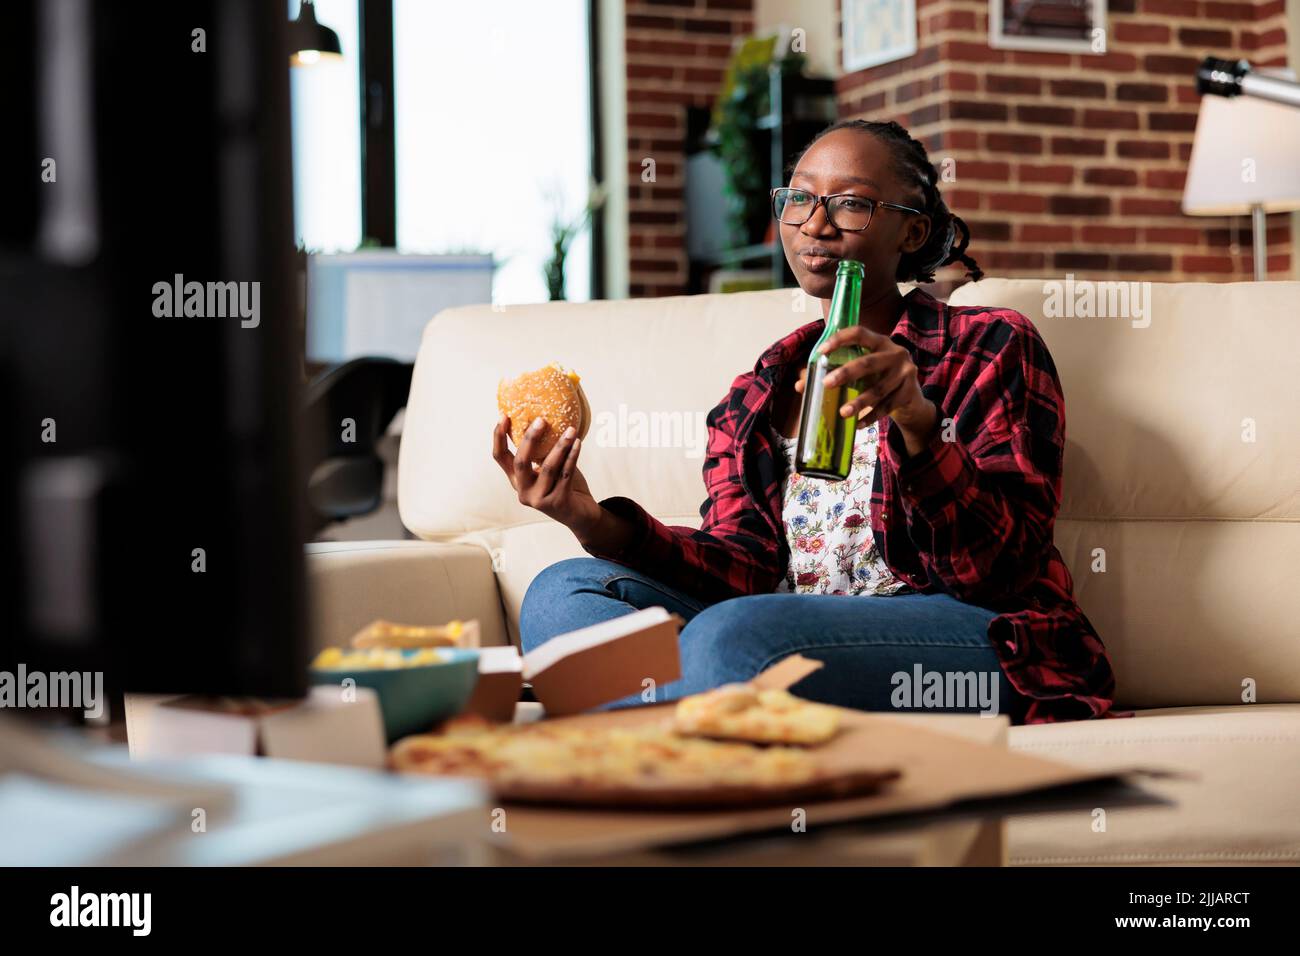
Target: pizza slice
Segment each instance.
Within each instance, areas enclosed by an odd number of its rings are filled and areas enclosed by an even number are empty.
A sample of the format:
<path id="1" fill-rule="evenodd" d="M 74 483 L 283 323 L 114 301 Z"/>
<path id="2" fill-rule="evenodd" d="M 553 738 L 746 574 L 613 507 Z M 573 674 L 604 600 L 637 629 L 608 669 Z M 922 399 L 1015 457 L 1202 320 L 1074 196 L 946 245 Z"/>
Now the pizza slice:
<path id="1" fill-rule="evenodd" d="M 422 734 L 404 738 L 393 745 L 389 754 L 390 767 L 399 772 L 489 778 L 505 764 L 493 754 L 498 740 L 492 735 L 448 735 Z"/>
<path id="2" fill-rule="evenodd" d="M 538 724 L 527 726 L 502 725 L 483 729 L 466 725 L 447 727 L 444 732 L 416 735 L 397 742 L 390 752 L 390 766 L 402 772 L 487 778 L 505 793 L 560 787 L 579 791 L 601 791 L 709 789 L 721 786 L 778 787 L 807 783 L 818 778 L 821 771 L 807 752 L 797 748 L 758 748 L 745 743 L 692 739 L 661 725 L 626 728 L 587 728 Z"/>
<path id="3" fill-rule="evenodd" d="M 454 620 L 445 625 L 433 626 L 406 625 L 380 619 L 374 621 L 351 638 L 351 646 L 358 649 L 384 648 L 413 649 L 435 647 L 479 647 L 479 622 L 475 620 L 466 621 Z"/>
<path id="4" fill-rule="evenodd" d="M 455 722 L 441 733 L 415 735 L 395 743 L 390 753 L 390 766 L 405 773 L 481 777 L 498 799 L 526 803 L 613 808 L 678 809 L 772 804 L 794 800 L 829 799 L 871 793 L 900 774 L 895 768 L 836 769 L 822 766 L 816 753 L 800 746 L 758 746 L 750 742 L 705 739 L 682 735 L 666 722 L 626 727 L 585 727 L 559 722 L 548 724 L 487 726 Z"/>
<path id="5" fill-rule="evenodd" d="M 839 729 L 839 715 L 835 708 L 801 699 L 783 690 L 760 688 L 750 683 L 726 684 L 707 692 L 686 697 L 677 703 L 673 723 L 674 730 L 682 735 L 764 743 L 815 745 L 829 740 Z"/>

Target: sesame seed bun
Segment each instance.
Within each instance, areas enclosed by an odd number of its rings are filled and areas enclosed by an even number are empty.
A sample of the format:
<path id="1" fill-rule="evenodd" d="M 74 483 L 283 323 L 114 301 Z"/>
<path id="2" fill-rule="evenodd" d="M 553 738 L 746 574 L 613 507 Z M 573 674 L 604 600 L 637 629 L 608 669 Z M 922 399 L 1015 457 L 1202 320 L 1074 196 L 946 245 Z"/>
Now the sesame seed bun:
<path id="1" fill-rule="evenodd" d="M 546 422 L 542 436 L 534 442 L 532 460 L 537 463 L 544 459 L 568 427 L 574 427 L 578 438 L 585 438 L 590 427 L 592 415 L 590 406 L 580 384 L 579 375 L 553 363 L 535 371 L 527 372 L 512 380 L 499 382 L 497 397 L 499 410 L 510 418 L 511 436 L 517 450 L 534 418 L 541 417 Z"/>

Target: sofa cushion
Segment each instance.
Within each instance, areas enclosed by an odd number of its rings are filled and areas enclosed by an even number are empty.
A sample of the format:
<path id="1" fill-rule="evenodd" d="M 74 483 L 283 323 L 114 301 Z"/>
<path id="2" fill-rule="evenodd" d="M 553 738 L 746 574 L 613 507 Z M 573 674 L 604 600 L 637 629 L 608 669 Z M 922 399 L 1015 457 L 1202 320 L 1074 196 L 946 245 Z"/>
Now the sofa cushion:
<path id="1" fill-rule="evenodd" d="M 1241 704 L 1244 691 L 1252 687 L 1259 702 L 1285 702 L 1300 699 L 1300 651 L 1296 637 L 1300 619 L 1294 579 L 1300 564 L 1300 527 L 1283 522 L 1093 520 L 1059 519 L 1054 540 L 1073 573 L 1075 595 L 1104 642 L 1117 677 L 1117 706 L 1149 708 L 1201 704 Z M 1106 551 L 1106 573 L 1093 573 L 1091 566 L 1095 549 Z"/>
<path id="2" fill-rule="evenodd" d="M 1007 837 L 1011 863 L 1023 865 L 1086 864 L 1300 864 L 1300 704 L 1258 704 L 1229 707 L 1190 707 L 1139 711 L 1134 719 L 1011 727 L 1009 741 L 1013 749 L 1085 766 L 1131 764 L 1191 771 L 1200 779 L 1141 778 L 1141 789 L 1174 802 L 1175 806 L 1116 807 L 1106 812 L 1104 832 L 1095 831 L 1093 809 L 1019 816 L 1008 820 Z"/>
<path id="3" fill-rule="evenodd" d="M 734 377 L 753 368 L 760 353 L 782 335 L 820 316 L 820 304 L 796 289 L 766 292 L 587 303 L 551 303 L 503 307 L 480 306 L 449 309 L 436 316 L 425 329 L 413 378 L 400 453 L 399 506 L 404 525 L 422 539 L 443 540 L 488 529 L 550 520 L 519 504 L 507 480 L 490 457 L 498 380 L 556 361 L 579 373 L 594 419 L 581 453 L 580 467 L 596 497 L 631 496 L 655 516 L 696 513 L 706 497 L 701 473 L 706 436 L 705 414 L 724 398 Z"/>
<path id="4" fill-rule="evenodd" d="M 568 529 L 552 521 L 532 521 L 508 527 L 488 529 L 467 534 L 461 540 L 479 545 L 487 551 L 495 569 L 510 640 L 519 645 L 519 611 L 528 586 L 537 574 L 550 565 L 567 558 L 588 556 Z M 698 528 L 702 520 L 698 514 L 660 515 L 666 523 Z"/>
<path id="5" fill-rule="evenodd" d="M 489 646 L 507 643 L 508 633 L 488 553 L 472 544 L 433 543 L 413 541 L 348 541 L 309 544 L 306 549 L 309 573 L 308 588 L 313 653 L 329 646 L 346 646 L 356 632 L 378 618 L 416 625 L 439 624 L 455 619 L 480 621 L 482 643 Z"/>
<path id="6" fill-rule="evenodd" d="M 949 305 L 993 305 L 1015 309 L 1034 321 L 1054 357 L 1066 398 L 1068 446 L 1061 516 L 1086 520 L 1135 519 L 1300 521 L 1300 433 L 1292 419 L 1300 403 L 1300 348 L 1295 348 L 1300 282 L 1186 283 L 1132 283 L 1150 289 L 1144 318 L 1112 317 L 1091 318 L 1048 314 L 1054 300 L 1053 279 L 986 279 L 954 289 Z M 1243 440 L 1246 419 L 1254 421 L 1255 441 Z"/>
<path id="7" fill-rule="evenodd" d="M 1232 283 L 1132 283 L 1141 299 L 1131 299 L 1127 314 L 1088 318 L 1077 315 L 1085 284 L 1043 279 L 987 279 L 957 288 L 949 304 L 1013 307 L 1033 320 L 1053 354 L 1065 395 L 1067 448 L 1056 542 L 1074 577 L 1076 596 L 1106 645 L 1116 674 L 1119 708 L 1239 703 L 1245 681 L 1252 681 L 1260 702 L 1300 702 L 1300 590 L 1290 582 L 1300 564 L 1300 432 L 1292 419 L 1300 405 L 1300 348 L 1295 348 L 1300 282 Z M 1093 283 L 1093 291 L 1112 313 L 1106 283 Z M 1077 305 L 1072 311 L 1054 306 L 1068 299 Z"/>

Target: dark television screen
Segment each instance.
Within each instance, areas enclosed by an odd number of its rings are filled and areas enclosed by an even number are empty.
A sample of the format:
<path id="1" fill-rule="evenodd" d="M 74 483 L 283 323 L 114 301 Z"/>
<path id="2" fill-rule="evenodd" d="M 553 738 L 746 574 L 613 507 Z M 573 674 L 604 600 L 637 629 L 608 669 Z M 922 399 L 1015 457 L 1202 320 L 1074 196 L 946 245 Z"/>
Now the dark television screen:
<path id="1" fill-rule="evenodd" d="M 0 397 L 5 401 L 7 467 L 0 489 L 0 550 L 5 555 L 2 668 L 99 670 L 116 691 L 300 695 L 306 681 L 301 562 L 301 508 L 293 430 L 299 373 L 292 337 L 292 205 L 286 9 L 260 0 L 122 3 L 49 0 L 8 4 L 0 60 L 11 131 L 0 157 L 6 199 L 0 229 Z"/>

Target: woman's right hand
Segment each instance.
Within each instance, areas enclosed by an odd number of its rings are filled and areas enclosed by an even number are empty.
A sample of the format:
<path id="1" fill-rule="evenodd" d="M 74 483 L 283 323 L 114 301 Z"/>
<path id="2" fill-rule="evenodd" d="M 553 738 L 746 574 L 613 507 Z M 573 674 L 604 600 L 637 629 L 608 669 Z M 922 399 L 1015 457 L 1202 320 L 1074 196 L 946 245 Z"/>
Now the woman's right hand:
<path id="1" fill-rule="evenodd" d="M 543 419 L 537 418 L 526 432 L 516 452 L 512 453 L 507 444 L 507 437 L 510 433 L 510 418 L 503 413 L 493 431 L 493 458 L 505 473 L 516 493 L 520 503 L 537 510 L 570 528 L 581 538 L 601 520 L 601 507 L 591 494 L 587 484 L 577 466 L 581 443 L 573 428 L 567 429 L 537 469 L 532 464 L 533 448 L 542 430 Z"/>

